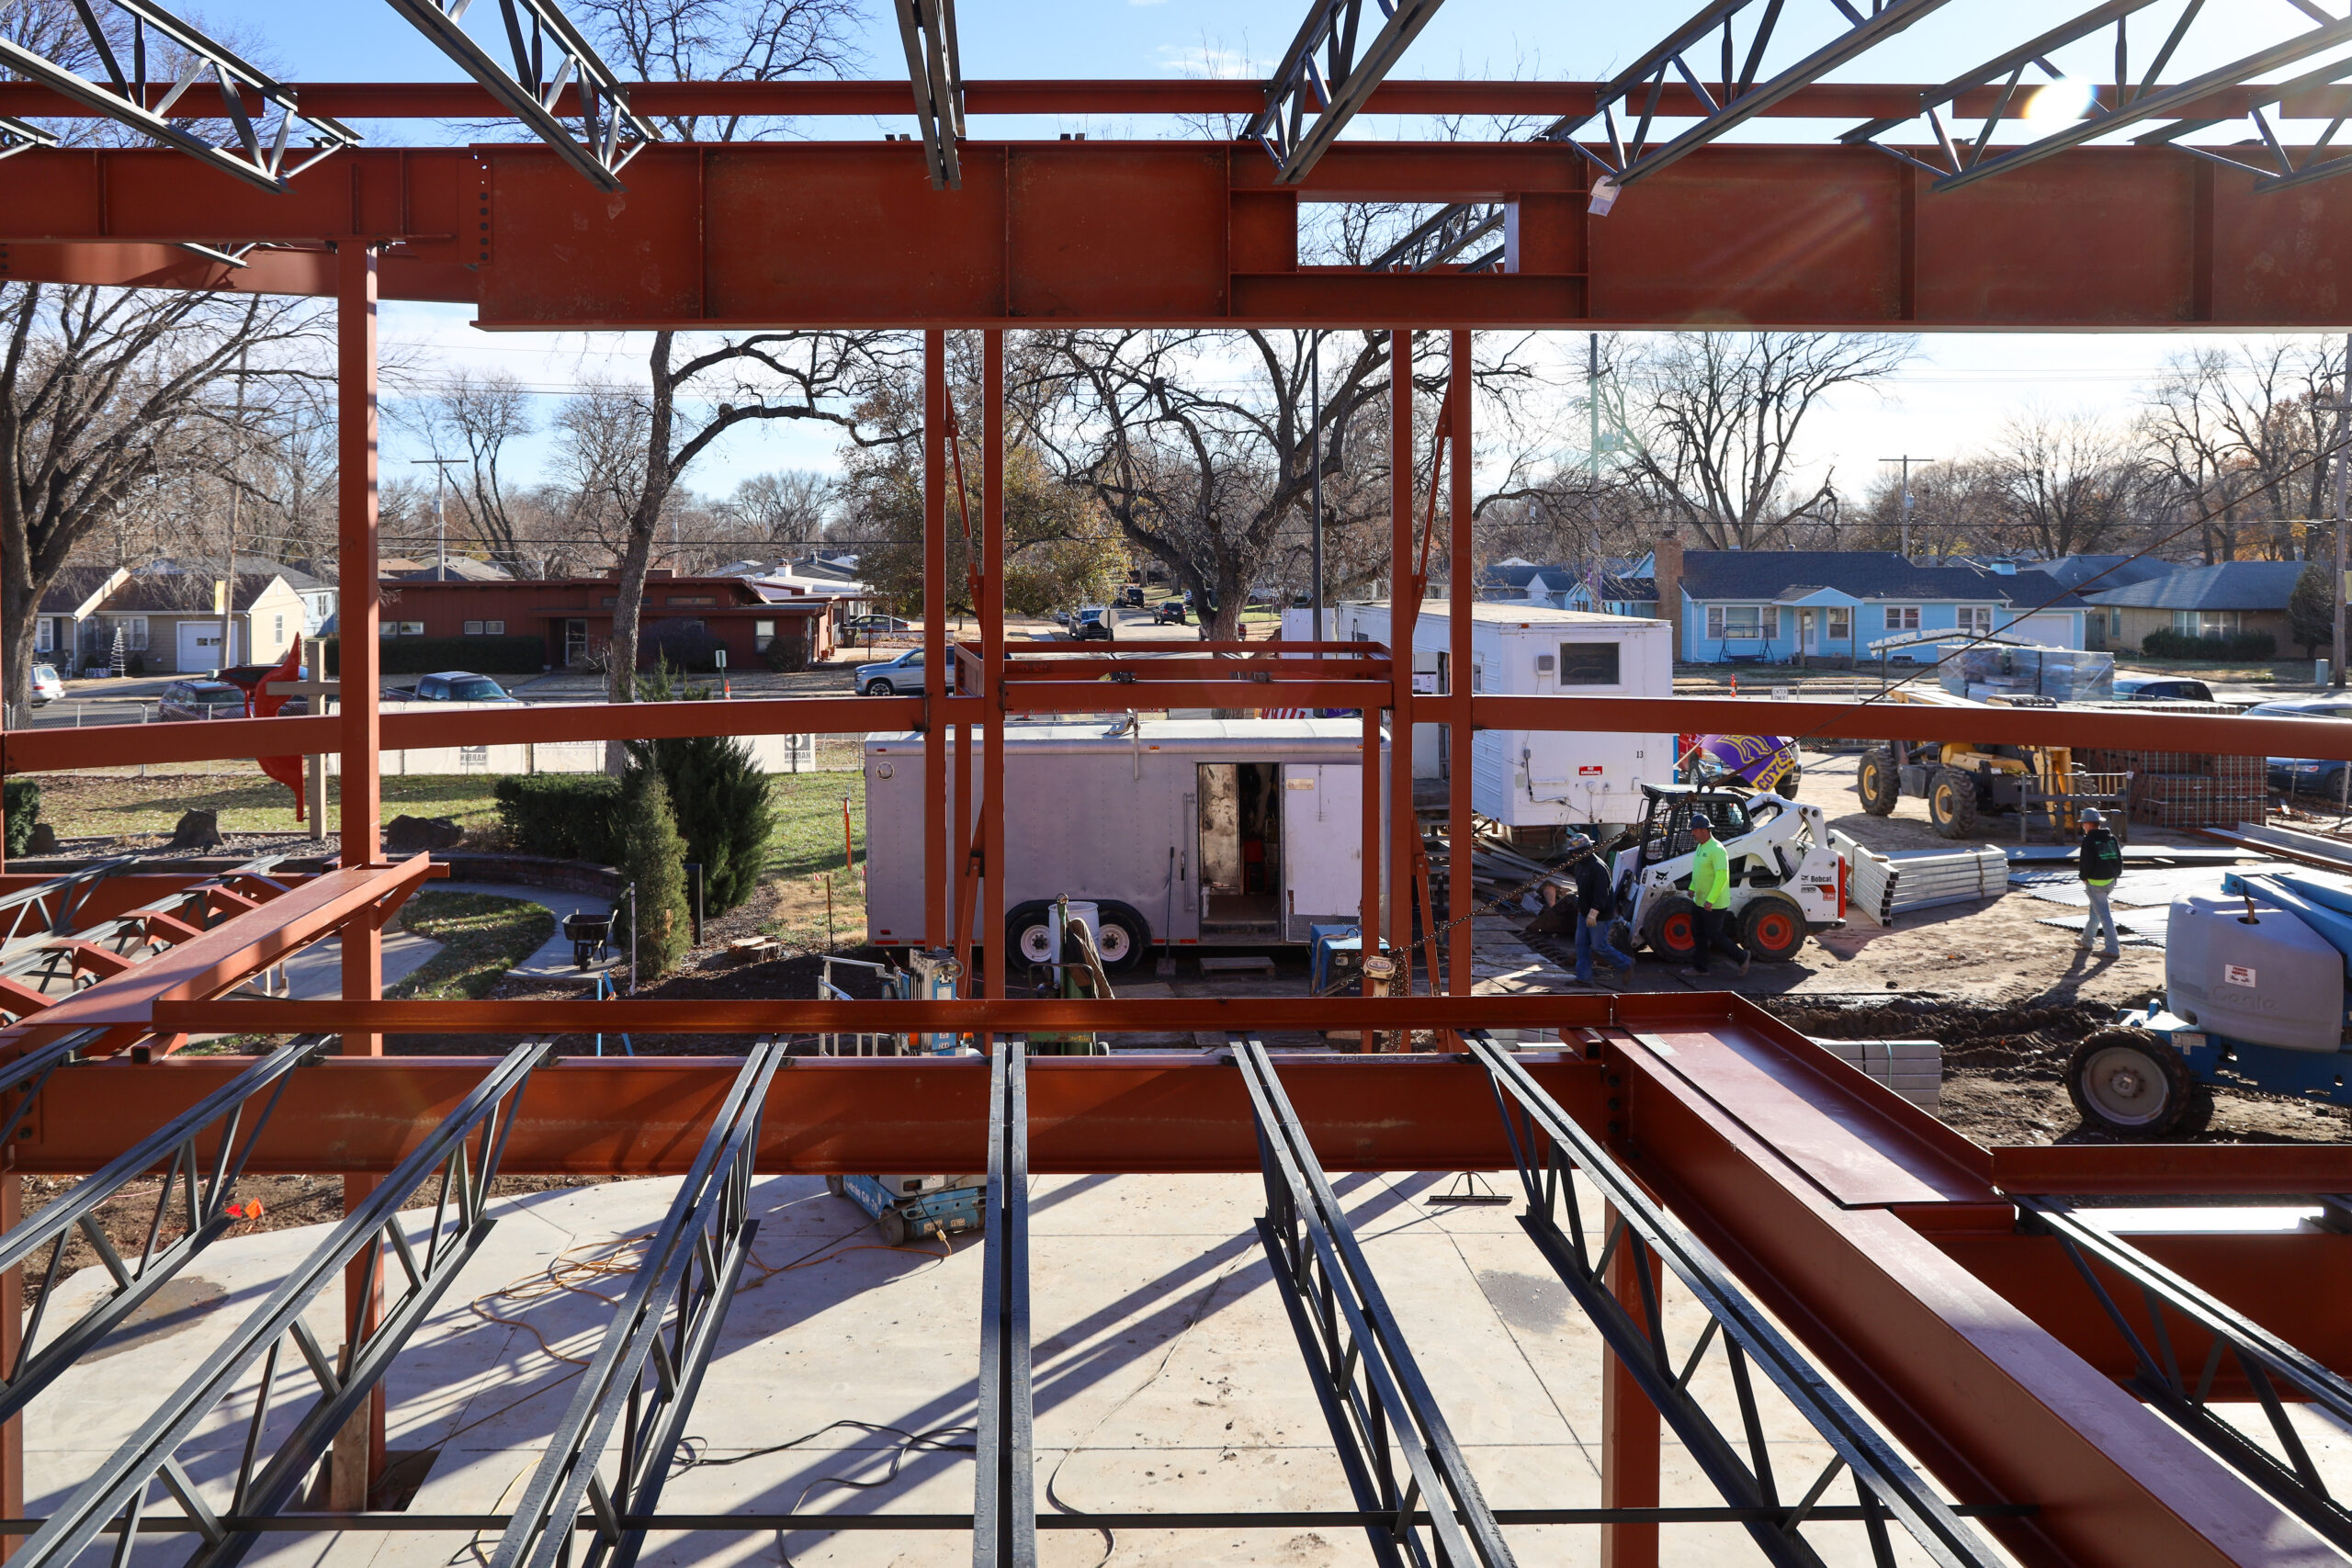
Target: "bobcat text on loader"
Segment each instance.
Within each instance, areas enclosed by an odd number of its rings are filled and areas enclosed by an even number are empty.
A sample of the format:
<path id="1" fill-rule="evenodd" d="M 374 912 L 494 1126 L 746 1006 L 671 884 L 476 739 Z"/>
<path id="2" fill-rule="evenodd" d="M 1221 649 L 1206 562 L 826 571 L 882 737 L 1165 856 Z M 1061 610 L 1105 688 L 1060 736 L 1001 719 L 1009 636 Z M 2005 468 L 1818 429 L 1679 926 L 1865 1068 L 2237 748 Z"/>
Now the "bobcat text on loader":
<path id="1" fill-rule="evenodd" d="M 2167 919 L 2165 1002 L 2129 1011 L 2077 1046 L 2065 1072 L 2070 1097 L 2087 1122 L 2113 1134 L 2148 1136 L 2199 1130 L 2211 1112 L 2211 1087 L 2233 1086 L 2352 1106 L 2352 1031 L 2346 1011 L 2346 964 L 2352 953 L 2352 889 L 2292 874 L 2229 874 L 2222 878 L 2220 896 L 2187 896 L 2173 900 Z"/>
<path id="2" fill-rule="evenodd" d="M 1618 852 L 1611 868 L 1620 915 L 1611 940 L 1623 952 L 1637 941 L 1666 960 L 1690 962 L 1701 936 L 1697 907 L 1688 893 L 1695 851 L 1690 825 L 1702 812 L 1730 857 L 1728 899 L 1742 945 L 1764 962 L 1789 962 L 1801 951 L 1808 934 L 1844 924 L 1848 869 L 1831 844 L 1824 811 L 1772 794 L 1711 786 L 1644 784 L 1645 812 L 1634 845 Z"/>

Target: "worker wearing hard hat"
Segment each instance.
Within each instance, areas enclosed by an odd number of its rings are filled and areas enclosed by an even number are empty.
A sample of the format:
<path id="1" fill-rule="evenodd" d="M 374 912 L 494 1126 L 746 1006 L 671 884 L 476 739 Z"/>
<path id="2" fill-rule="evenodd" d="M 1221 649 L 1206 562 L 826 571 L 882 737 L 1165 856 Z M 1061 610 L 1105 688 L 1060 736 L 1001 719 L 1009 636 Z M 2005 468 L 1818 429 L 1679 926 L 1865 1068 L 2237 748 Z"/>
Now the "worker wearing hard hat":
<path id="1" fill-rule="evenodd" d="M 1694 977 L 1709 973 L 1706 961 L 1710 944 L 1738 961 L 1737 975 L 1747 976 L 1752 955 L 1738 943 L 1732 931 L 1733 914 L 1728 906 L 1729 862 L 1727 852 L 1713 834 L 1712 824 L 1703 815 L 1694 814 L 1690 829 L 1695 846 L 1688 893 L 1697 907 L 1697 929 L 1691 964 L 1680 972 Z"/>

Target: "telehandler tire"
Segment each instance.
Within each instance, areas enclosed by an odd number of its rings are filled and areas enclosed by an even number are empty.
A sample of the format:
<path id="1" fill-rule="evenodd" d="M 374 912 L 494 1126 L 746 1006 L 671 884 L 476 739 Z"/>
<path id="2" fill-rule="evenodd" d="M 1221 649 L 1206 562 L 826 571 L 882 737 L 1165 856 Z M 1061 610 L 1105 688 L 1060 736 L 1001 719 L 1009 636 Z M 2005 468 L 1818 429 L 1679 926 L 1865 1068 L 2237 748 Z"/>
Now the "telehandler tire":
<path id="1" fill-rule="evenodd" d="M 1976 782 L 1972 774 L 1961 769 L 1947 767 L 1939 769 L 1929 777 L 1928 804 L 1931 826 L 1939 836 L 1954 840 L 1974 837 L 1980 832 L 1979 807 Z"/>
<path id="2" fill-rule="evenodd" d="M 1858 789 L 1863 808 L 1870 815 L 1886 817 L 1894 811 L 1901 795 L 1900 780 L 1891 749 L 1883 747 L 1869 750 L 1862 755 L 1858 771 Z"/>

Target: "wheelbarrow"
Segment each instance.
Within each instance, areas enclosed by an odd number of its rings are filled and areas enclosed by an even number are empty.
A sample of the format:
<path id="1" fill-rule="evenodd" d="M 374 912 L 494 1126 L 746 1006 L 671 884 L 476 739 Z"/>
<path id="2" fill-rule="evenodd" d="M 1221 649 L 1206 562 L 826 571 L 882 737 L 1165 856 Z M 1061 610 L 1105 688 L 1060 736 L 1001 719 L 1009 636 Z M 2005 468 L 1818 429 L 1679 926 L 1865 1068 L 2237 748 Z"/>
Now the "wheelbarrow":
<path id="1" fill-rule="evenodd" d="M 614 916 L 608 912 L 602 915 L 575 911 L 563 919 L 563 933 L 573 944 L 575 967 L 584 969 L 606 957 Z"/>

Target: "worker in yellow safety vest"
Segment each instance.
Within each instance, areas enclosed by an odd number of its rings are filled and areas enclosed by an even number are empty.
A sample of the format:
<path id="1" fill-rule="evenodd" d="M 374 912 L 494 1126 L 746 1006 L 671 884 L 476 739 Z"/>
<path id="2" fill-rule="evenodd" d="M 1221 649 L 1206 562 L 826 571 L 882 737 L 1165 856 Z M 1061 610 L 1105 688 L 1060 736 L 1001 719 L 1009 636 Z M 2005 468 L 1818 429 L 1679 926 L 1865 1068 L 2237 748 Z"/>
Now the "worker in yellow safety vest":
<path id="1" fill-rule="evenodd" d="M 1738 943 L 1733 932 L 1733 915 L 1728 906 L 1729 865 L 1728 852 L 1713 834 L 1712 824 L 1703 815 L 1694 814 L 1691 825 L 1694 851 L 1689 892 L 1697 908 L 1698 919 L 1691 964 L 1680 972 L 1690 976 L 1708 975 L 1707 953 L 1711 945 L 1737 960 L 1739 976 L 1747 975 L 1752 955 Z"/>

